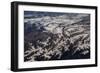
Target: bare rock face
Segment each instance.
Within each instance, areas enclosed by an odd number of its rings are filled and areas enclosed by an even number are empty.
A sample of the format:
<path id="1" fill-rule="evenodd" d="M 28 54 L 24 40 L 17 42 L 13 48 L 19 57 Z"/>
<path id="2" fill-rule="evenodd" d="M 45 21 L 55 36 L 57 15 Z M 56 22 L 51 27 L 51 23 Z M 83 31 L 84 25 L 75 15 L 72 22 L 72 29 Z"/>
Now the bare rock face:
<path id="1" fill-rule="evenodd" d="M 36 16 L 29 18 L 25 18 L 24 27 L 24 61 L 26 62 L 31 61 L 29 62 L 36 61 L 42 61 L 55 60 L 59 60 L 76 59 L 85 59 L 90 58 L 90 15 L 88 14 L 60 14 L 62 13 L 53 16 L 53 13 L 48 15 L 48 14 L 43 15 L 43 17 L 40 12 L 39 14 L 40 16 Z"/>

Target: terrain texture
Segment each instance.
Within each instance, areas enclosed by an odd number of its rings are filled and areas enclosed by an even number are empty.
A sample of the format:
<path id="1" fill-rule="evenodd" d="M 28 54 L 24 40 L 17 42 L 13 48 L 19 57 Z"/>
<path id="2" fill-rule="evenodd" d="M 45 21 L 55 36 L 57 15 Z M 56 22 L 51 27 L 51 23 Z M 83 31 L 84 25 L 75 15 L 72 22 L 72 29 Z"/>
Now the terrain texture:
<path id="1" fill-rule="evenodd" d="M 24 60 L 25 62 L 40 61 L 60 60 L 78 59 L 85 59 L 90 58 L 90 16 L 89 14 L 71 13 L 60 13 L 42 12 L 30 12 L 26 11 L 25 13 L 24 11 Z"/>

